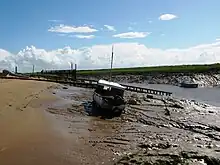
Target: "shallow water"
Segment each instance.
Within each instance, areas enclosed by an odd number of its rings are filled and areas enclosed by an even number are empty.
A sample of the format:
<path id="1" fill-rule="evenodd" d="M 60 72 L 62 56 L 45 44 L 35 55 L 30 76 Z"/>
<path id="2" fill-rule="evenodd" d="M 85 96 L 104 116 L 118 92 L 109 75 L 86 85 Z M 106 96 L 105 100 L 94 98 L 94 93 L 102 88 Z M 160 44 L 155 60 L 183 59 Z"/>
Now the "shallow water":
<path id="1" fill-rule="evenodd" d="M 158 84 L 141 84 L 131 83 L 134 85 L 140 86 L 148 88 L 156 89 L 161 90 L 172 92 L 174 97 L 190 99 L 199 101 L 204 102 L 208 104 L 210 104 L 214 106 L 220 106 L 220 88 L 182 88 L 177 86 Z"/>

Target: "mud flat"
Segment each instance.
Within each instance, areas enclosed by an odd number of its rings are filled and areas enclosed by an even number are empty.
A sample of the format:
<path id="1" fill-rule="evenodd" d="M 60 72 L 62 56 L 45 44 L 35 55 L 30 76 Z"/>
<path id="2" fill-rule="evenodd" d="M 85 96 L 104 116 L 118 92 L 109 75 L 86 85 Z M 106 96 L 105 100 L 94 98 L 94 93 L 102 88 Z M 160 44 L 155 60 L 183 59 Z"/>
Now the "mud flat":
<path id="1" fill-rule="evenodd" d="M 7 165 L 46 165 L 51 164 L 56 165 L 89 164 L 94 165 L 108 164 L 106 165 L 119 164 L 163 164 L 167 165 L 174 164 L 209 164 L 207 165 L 219 164 L 220 152 L 220 119 L 219 108 L 194 101 L 171 98 L 164 98 L 126 92 L 126 99 L 128 103 L 124 113 L 120 118 L 106 119 L 95 116 L 89 116 L 87 112 L 91 109 L 92 90 L 47 83 L 31 81 L 11 80 L 4 80 L 0 79 L 0 89 L 1 93 L 0 100 L 0 164 Z"/>
<path id="2" fill-rule="evenodd" d="M 47 110 L 59 121 L 63 124 L 63 130 L 68 135 L 71 140 L 69 154 L 76 159 L 82 164 L 153 164 L 157 165 L 161 164 L 165 165 L 176 164 L 208 164 L 206 165 L 220 164 L 220 108 L 190 100 L 178 99 L 168 97 L 164 98 L 141 94 L 126 92 L 126 99 L 128 103 L 124 113 L 120 118 L 106 119 L 101 119 L 100 117 L 88 116 L 87 112 L 90 108 L 90 103 L 93 90 L 80 88 L 59 86 L 60 87 L 53 92 L 59 97 L 60 101 L 55 104 L 51 104 Z"/>

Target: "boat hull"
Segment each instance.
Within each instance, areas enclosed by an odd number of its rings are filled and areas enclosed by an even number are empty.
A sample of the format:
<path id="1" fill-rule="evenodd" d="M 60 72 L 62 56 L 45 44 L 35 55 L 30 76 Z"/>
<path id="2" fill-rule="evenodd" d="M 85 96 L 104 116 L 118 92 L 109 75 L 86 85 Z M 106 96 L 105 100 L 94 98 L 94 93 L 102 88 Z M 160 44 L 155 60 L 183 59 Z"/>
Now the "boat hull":
<path id="1" fill-rule="evenodd" d="M 182 83 L 181 82 L 180 87 L 187 88 L 198 88 L 198 84 L 190 84 L 186 83 Z"/>
<path id="2" fill-rule="evenodd" d="M 120 116 L 123 111 L 125 108 L 125 103 L 124 101 L 120 103 L 118 103 L 118 104 L 114 102 L 114 100 L 104 98 L 100 95 L 96 93 L 94 93 L 93 96 L 93 100 L 97 107 L 98 108 L 102 110 L 103 111 L 107 111 L 110 113 L 107 113 L 115 116 Z"/>

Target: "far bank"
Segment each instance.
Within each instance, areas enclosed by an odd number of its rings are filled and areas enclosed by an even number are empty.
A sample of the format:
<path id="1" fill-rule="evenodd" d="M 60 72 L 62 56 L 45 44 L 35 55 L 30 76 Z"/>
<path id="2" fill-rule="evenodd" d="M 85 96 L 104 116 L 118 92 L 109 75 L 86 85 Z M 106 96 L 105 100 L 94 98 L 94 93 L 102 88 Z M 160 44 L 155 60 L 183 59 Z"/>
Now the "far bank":
<path id="1" fill-rule="evenodd" d="M 112 77 L 112 81 L 124 83 L 135 83 L 154 84 L 164 84 L 178 86 L 183 82 L 196 83 L 200 87 L 218 87 L 220 84 L 220 73 L 160 73 L 158 74 L 145 74 L 137 75 L 133 74 L 123 75 L 113 75 Z M 105 75 L 78 75 L 77 78 L 93 79 L 97 80 L 102 79 L 109 79 L 109 75 L 107 74 Z"/>
<path id="2" fill-rule="evenodd" d="M 215 63 L 217 64 L 189 65 L 164 66 L 143 67 L 129 68 L 115 68 L 111 70 L 112 80 L 117 82 L 132 83 L 137 83 L 158 84 L 165 84 L 178 86 L 182 83 L 185 82 L 198 84 L 199 87 L 215 87 L 220 85 L 220 63 Z M 78 78 L 101 79 L 99 78 L 110 79 L 110 69 L 101 69 L 97 70 L 81 70 L 77 71 L 77 76 Z"/>

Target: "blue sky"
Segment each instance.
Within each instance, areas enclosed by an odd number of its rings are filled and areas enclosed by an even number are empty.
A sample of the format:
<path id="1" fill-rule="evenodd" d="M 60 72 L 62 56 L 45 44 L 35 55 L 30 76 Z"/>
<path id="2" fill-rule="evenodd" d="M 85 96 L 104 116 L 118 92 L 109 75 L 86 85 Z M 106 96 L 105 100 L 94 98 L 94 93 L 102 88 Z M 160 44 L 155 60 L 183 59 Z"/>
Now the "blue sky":
<path id="1" fill-rule="evenodd" d="M 99 44 L 110 44 L 116 42 L 138 42 L 154 48 L 159 48 L 163 49 L 170 48 L 185 48 L 204 43 L 209 43 L 220 37 L 220 23 L 219 18 L 220 12 L 219 8 L 220 4 L 220 0 L 211 0 L 207 1 L 195 0 L 192 1 L 188 0 L 110 0 L 61 0 L 0 0 L 0 19 L 1 23 L 0 30 L 0 48 L 7 50 L 11 52 L 15 53 L 29 45 L 34 45 L 41 48 L 48 49 L 54 49 L 66 46 L 70 46 L 74 48 Z M 47 29 L 60 24 L 71 26 L 76 26 L 91 25 L 99 31 L 91 34 L 82 34 L 85 35 L 95 35 L 94 39 L 81 39 L 73 37 L 59 36 L 58 33 L 50 32 Z M 126 39 L 111 37 L 115 34 L 124 33 L 129 31 L 138 32 L 150 32 L 149 36 L 142 38 L 138 38 Z M 159 16 L 168 13 L 175 15 L 179 18 L 168 21 L 162 21 L 158 19 Z M 115 27 L 116 32 L 111 31 L 101 30 L 104 25 L 110 25 Z M 62 22 L 53 22 L 47 20 L 62 20 Z M 133 29 L 128 31 L 129 27 Z"/>
<path id="2" fill-rule="evenodd" d="M 36 69 L 68 69 L 70 61 L 78 64 L 78 68 L 85 69 L 108 68 L 111 52 L 111 46 L 114 44 L 115 55 L 113 67 L 128 67 L 141 66 L 164 65 L 213 63 L 220 62 L 220 12 L 219 8 L 220 4 L 220 0 L 114 0 L 29 0 L 0 0 L 0 69 L 3 68 L 13 69 L 17 65 L 20 71 L 31 71 L 33 63 Z"/>

